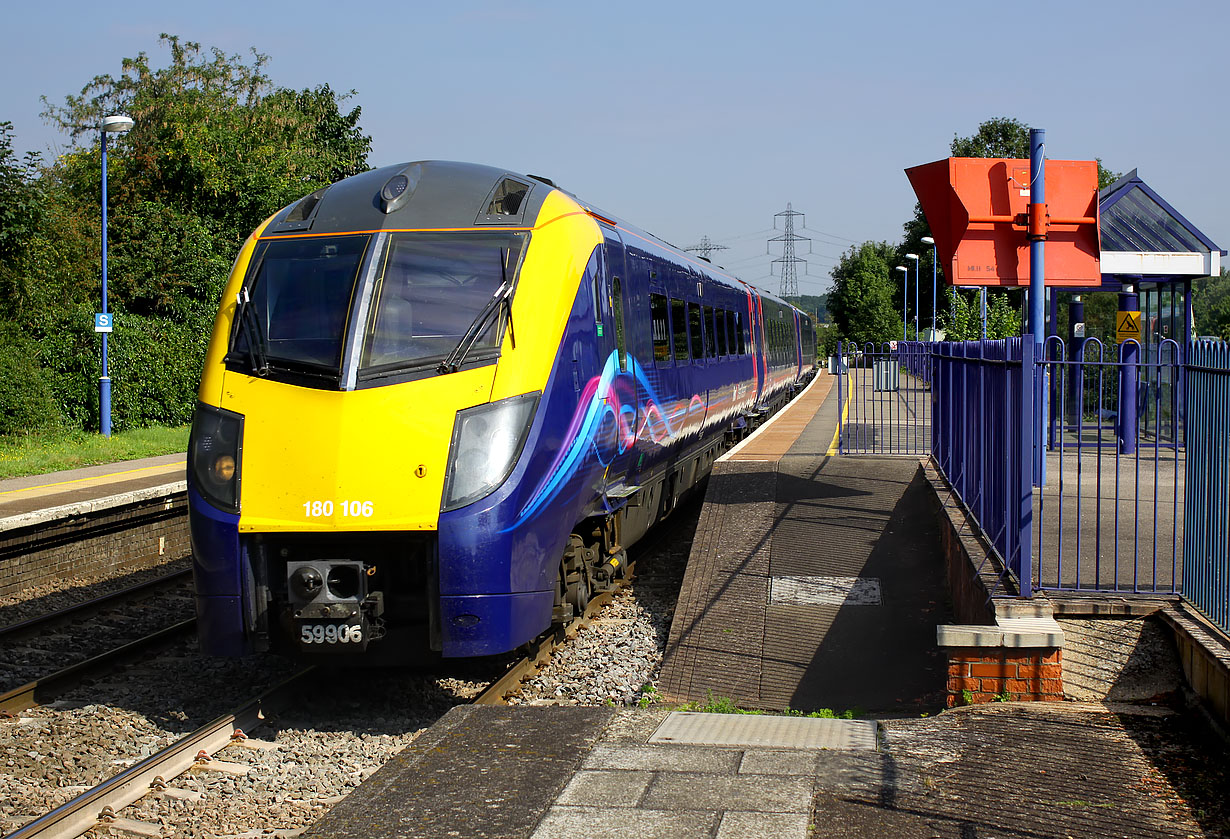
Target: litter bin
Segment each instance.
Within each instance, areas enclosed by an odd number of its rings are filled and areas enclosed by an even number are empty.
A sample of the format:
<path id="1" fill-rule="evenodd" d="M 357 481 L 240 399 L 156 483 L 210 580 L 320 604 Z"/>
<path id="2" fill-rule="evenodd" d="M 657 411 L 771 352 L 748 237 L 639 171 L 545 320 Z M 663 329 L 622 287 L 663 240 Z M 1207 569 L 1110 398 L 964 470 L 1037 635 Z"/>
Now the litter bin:
<path id="1" fill-rule="evenodd" d="M 899 382 L 899 366 L 896 359 L 881 359 L 875 361 L 873 365 L 874 388 L 875 392 L 894 392 L 898 390 Z"/>

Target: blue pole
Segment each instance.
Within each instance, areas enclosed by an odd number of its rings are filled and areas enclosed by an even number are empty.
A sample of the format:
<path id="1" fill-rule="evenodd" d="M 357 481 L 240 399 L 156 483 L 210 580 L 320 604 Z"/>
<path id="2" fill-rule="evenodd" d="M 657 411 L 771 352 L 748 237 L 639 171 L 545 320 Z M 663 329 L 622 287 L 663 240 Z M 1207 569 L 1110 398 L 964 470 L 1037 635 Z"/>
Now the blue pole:
<path id="1" fill-rule="evenodd" d="M 907 322 L 908 280 L 908 268 L 903 268 L 903 330 L 902 341 L 907 341 Z"/>
<path id="2" fill-rule="evenodd" d="M 1046 234 L 1044 218 L 1046 212 L 1045 175 L 1045 129 L 1030 128 L 1030 203 L 1029 212 L 1030 266 L 1031 277 L 1029 295 L 1030 311 L 1028 329 L 1032 333 L 1033 357 L 1040 360 L 1042 354 L 1042 346 L 1045 336 L 1044 314 L 1045 294 L 1045 240 Z M 1045 486 L 1045 440 L 1044 411 L 1034 411 L 1033 439 L 1036 462 L 1035 485 Z M 1037 399 L 1044 396 L 1043 391 L 1037 391 Z M 1036 385 L 1042 385 L 1041 377 L 1037 377 Z"/>
<path id="3" fill-rule="evenodd" d="M 100 130 L 102 154 L 102 220 L 101 229 L 102 243 L 101 273 L 102 314 L 108 313 L 107 278 L 107 134 L 105 128 Z M 102 333 L 102 375 L 99 381 L 100 405 L 100 430 L 103 436 L 111 437 L 111 383 L 108 370 L 108 332 Z"/>
<path id="4" fill-rule="evenodd" d="M 933 242 L 933 292 L 932 321 L 931 325 L 933 337 L 937 328 L 937 290 L 938 268 L 938 254 L 936 245 Z"/>
<path id="5" fill-rule="evenodd" d="M 915 332 L 915 341 L 920 340 L 919 326 L 920 308 L 919 288 L 921 283 L 920 280 L 920 265 L 919 258 L 915 255 L 915 314 L 914 318 Z"/>
<path id="6" fill-rule="evenodd" d="M 1036 231 L 1031 223 L 1030 234 L 1030 266 L 1031 278 L 1029 294 L 1030 308 L 1028 331 L 1032 334 L 1035 348 L 1044 341 L 1043 317 L 1045 294 L 1045 233 Z M 1030 204 L 1045 205 L 1045 163 L 1044 152 L 1045 130 L 1030 128 Z M 1040 356 L 1035 350 L 1035 357 Z"/>

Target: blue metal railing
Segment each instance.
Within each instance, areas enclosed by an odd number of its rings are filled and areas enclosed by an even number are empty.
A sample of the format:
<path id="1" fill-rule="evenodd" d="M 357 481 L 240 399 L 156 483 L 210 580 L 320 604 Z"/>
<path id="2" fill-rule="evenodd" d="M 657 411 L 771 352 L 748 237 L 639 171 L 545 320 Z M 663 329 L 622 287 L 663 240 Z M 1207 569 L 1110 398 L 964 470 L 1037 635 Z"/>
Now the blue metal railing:
<path id="1" fill-rule="evenodd" d="M 1085 341 L 1078 358 L 1069 359 L 1062 339 L 1048 338 L 1039 368 L 1045 368 L 1049 401 L 1045 483 L 1034 493 L 1037 584 L 1042 589 L 1148 593 L 1177 593 L 1182 559 L 1184 457 L 1176 382 L 1181 371 L 1179 345 L 1166 340 L 1144 359 L 1140 352 L 1121 352 L 1094 339 Z"/>
<path id="2" fill-rule="evenodd" d="M 842 342 L 838 347 L 840 379 L 838 388 L 839 408 L 839 451 L 844 454 L 926 454 L 930 451 L 931 427 L 930 370 L 930 344 L 919 342 L 864 343 Z"/>
<path id="3" fill-rule="evenodd" d="M 1032 581 L 1029 491 L 1030 475 L 1023 465 L 1031 462 L 1032 437 L 1022 432 L 1032 411 L 1032 387 L 1025 388 L 1022 375 L 1032 376 L 1032 338 L 934 343 L 932 383 L 933 413 L 932 456 L 937 466 L 974 518 L 1006 568 L 1016 576 L 1021 594 L 1029 596 Z"/>
<path id="4" fill-rule="evenodd" d="M 1227 428 L 1230 423 L 1230 350 L 1224 342 L 1199 342 L 1189 346 L 1185 385 L 1187 416 L 1187 477 L 1185 490 L 1186 520 L 1182 582 L 1182 595 L 1225 631 L 1230 632 L 1230 478 L 1230 446 L 1227 442 Z"/>

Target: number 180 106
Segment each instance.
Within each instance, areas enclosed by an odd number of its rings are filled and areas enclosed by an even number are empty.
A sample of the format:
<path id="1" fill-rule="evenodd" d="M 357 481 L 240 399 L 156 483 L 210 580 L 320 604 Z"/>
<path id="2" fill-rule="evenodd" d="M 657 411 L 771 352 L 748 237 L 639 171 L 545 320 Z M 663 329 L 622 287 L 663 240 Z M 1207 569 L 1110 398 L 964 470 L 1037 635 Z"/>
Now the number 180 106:
<path id="1" fill-rule="evenodd" d="M 356 517 L 369 518 L 374 515 L 374 505 L 372 501 L 354 501 L 342 500 L 337 505 L 343 517 Z M 303 505 L 306 518 L 333 517 L 335 508 L 334 502 L 329 500 L 321 501 L 304 501 Z"/>

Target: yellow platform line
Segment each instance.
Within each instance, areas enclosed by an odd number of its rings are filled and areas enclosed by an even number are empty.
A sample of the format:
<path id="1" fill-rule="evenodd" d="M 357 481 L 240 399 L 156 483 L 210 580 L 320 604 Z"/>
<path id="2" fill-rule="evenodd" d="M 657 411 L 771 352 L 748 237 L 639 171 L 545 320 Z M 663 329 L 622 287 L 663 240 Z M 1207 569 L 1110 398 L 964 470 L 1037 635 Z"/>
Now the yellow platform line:
<path id="1" fill-rule="evenodd" d="M 116 482 L 122 476 L 133 477 L 164 473 L 168 474 L 182 470 L 186 467 L 180 462 L 119 471 L 91 477 L 75 479 L 0 492 L 0 497 L 38 497 L 55 494 L 70 486 L 86 487 Z"/>

